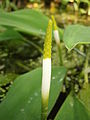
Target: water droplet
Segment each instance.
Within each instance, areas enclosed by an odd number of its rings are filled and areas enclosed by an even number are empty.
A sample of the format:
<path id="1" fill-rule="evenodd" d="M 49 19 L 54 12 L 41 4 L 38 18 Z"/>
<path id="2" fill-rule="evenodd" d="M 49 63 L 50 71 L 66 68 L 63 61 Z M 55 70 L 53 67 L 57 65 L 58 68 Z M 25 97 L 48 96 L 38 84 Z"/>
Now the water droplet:
<path id="1" fill-rule="evenodd" d="M 28 102 L 29 103 L 31 103 L 30 99 Z"/>
<path id="2" fill-rule="evenodd" d="M 36 96 L 38 96 L 38 93 L 36 92 L 33 94 Z"/>
<path id="3" fill-rule="evenodd" d="M 70 106 L 73 107 L 73 103 L 71 102 L 70 101 Z"/>
<path id="4" fill-rule="evenodd" d="M 55 77 L 55 76 L 53 76 L 52 78 L 54 81 Z"/>
<path id="5" fill-rule="evenodd" d="M 62 78 L 58 80 L 59 84 L 63 79 Z"/>
<path id="6" fill-rule="evenodd" d="M 24 108 L 23 108 L 19 111 L 24 112 Z"/>

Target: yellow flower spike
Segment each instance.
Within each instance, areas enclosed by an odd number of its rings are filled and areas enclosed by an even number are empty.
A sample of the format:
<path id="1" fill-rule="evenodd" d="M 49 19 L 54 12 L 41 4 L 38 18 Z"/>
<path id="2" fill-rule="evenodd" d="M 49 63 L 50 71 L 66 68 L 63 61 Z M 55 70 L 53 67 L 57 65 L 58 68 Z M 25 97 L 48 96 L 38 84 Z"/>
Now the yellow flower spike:
<path id="1" fill-rule="evenodd" d="M 58 30 L 57 23 L 56 25 L 56 21 L 53 15 L 51 17 L 53 22 L 54 28 L 54 30 Z"/>
<path id="2" fill-rule="evenodd" d="M 48 24 L 48 28 L 47 29 L 45 41 L 44 48 L 44 56 L 43 54 L 44 59 L 47 58 L 51 58 L 51 47 L 52 33 L 52 20 L 49 20 Z"/>
<path id="3" fill-rule="evenodd" d="M 43 62 L 43 66 L 42 70 L 43 68 L 42 75 L 42 87 L 41 91 L 42 101 L 42 109 L 41 120 L 46 120 L 47 119 L 48 107 L 49 94 L 50 90 L 51 75 L 51 50 L 52 36 L 52 20 L 49 20 L 47 29 L 45 41 L 44 48 Z"/>
<path id="4" fill-rule="evenodd" d="M 54 38 L 56 42 L 57 45 L 61 44 L 60 43 L 60 39 L 58 29 L 54 16 L 52 15 L 51 17 L 53 22 L 54 28 Z"/>
<path id="5" fill-rule="evenodd" d="M 53 22 L 54 28 L 54 38 L 56 42 L 58 50 L 60 62 L 60 65 L 63 65 L 62 56 L 61 48 L 60 43 L 60 38 L 58 29 L 54 16 L 52 15 L 51 17 Z"/>

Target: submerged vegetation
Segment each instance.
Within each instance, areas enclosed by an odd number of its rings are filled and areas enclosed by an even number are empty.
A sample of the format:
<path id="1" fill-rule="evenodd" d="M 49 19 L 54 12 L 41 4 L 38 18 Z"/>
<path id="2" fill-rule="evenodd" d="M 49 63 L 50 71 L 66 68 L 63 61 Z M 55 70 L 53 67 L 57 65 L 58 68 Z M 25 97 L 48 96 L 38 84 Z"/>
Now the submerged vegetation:
<path id="1" fill-rule="evenodd" d="M 90 44 L 90 0 L 22 0 L 1 0 L 0 3 L 0 120 L 62 120 L 90 120 Z"/>

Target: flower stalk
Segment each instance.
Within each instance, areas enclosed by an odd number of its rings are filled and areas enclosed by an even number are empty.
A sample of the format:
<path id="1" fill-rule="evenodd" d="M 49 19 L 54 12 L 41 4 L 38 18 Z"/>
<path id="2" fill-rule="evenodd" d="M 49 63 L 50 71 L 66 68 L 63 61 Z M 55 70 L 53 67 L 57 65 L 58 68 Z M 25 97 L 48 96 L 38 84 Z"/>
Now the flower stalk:
<path id="1" fill-rule="evenodd" d="M 43 61 L 43 66 L 42 81 L 42 87 L 41 91 L 42 101 L 42 108 L 41 119 L 43 120 L 47 120 L 48 108 L 49 93 L 50 89 L 51 74 L 51 49 L 52 35 L 52 20 L 49 20 L 47 29 L 45 41 L 44 46 Z"/>
<path id="2" fill-rule="evenodd" d="M 88 74 L 87 70 L 88 66 L 88 55 L 87 55 L 85 63 L 85 67 L 84 70 L 85 68 L 84 72 L 85 84 L 88 84 L 88 80 L 89 82 L 88 78 Z"/>
<path id="3" fill-rule="evenodd" d="M 52 18 L 53 23 L 54 27 L 54 38 L 57 45 L 59 57 L 60 63 L 60 65 L 63 65 L 62 57 L 62 53 L 61 49 L 60 40 L 58 28 L 55 20 L 54 16 L 51 16 Z"/>

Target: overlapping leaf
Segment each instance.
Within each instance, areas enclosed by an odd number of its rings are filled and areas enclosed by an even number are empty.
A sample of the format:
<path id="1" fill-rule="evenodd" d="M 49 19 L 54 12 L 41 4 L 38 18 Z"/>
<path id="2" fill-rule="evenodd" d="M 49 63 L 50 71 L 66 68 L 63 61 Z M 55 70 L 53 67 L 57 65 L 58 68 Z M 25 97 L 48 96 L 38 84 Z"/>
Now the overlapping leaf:
<path id="1" fill-rule="evenodd" d="M 41 35 L 45 34 L 46 28 L 47 28 L 48 18 L 41 13 L 41 12 L 35 10 L 31 10 L 25 9 L 24 10 L 20 10 L 15 12 L 8 13 L 0 11 L 0 24 L 3 25 L 15 27 L 20 31 L 21 31 L 31 34 L 38 35 L 42 34 Z"/>
<path id="2" fill-rule="evenodd" d="M 0 33 L 0 41 L 13 40 L 23 40 L 22 34 L 21 36 L 17 31 L 16 31 L 11 28 L 10 29 L 6 29 L 6 30 Z"/>
<path id="3" fill-rule="evenodd" d="M 31 72 L 25 74 L 17 78 L 12 86 L 5 99 L 0 105 L 0 120 L 40 120 L 41 112 L 41 68 L 39 68 Z M 62 84 L 63 78 L 64 78 L 66 73 L 66 69 L 63 67 L 53 67 L 52 70 L 52 75 L 51 88 L 49 104 L 49 111 L 51 110 L 53 106 L 60 91 Z"/>
<path id="4" fill-rule="evenodd" d="M 47 17 L 39 11 L 38 11 L 31 9 L 22 9 L 24 10 L 20 10 L 13 12 L 9 12 L 11 13 L 3 12 L 4 11 L 0 10 L 0 25 L 8 26 L 12 26 L 12 27 L 16 28 L 16 30 L 27 33 L 28 34 L 35 35 L 41 37 L 41 35 L 45 35 L 47 26 L 48 24 L 48 17 Z M 61 39 L 62 39 L 63 33 L 63 32 L 60 28 L 59 30 Z"/>
<path id="5" fill-rule="evenodd" d="M 55 120 L 90 120 L 90 116 L 89 112 L 86 108 L 76 96 L 72 96 L 71 93 L 67 98 L 62 107 L 58 113 Z"/>

